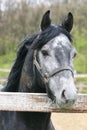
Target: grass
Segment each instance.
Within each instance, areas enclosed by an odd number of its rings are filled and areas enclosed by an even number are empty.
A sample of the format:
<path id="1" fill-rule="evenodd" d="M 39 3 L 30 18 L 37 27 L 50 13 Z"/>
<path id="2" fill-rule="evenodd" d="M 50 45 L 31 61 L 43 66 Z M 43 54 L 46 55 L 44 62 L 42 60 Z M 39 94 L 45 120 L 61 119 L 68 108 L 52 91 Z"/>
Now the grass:
<path id="1" fill-rule="evenodd" d="M 78 87 L 77 86 L 78 90 L 79 92 L 79 88 L 80 90 L 80 92 L 84 94 L 87 94 L 87 78 L 77 78 L 75 79 L 75 83 L 76 83 Z M 80 82 L 81 84 L 79 87 Z M 82 88 L 80 88 L 80 87 L 81 87 Z"/>
<path id="2" fill-rule="evenodd" d="M 86 90 L 87 93 L 87 87 L 83 87 L 83 90 Z"/>
<path id="3" fill-rule="evenodd" d="M 87 78 L 78 78 L 77 77 L 76 82 L 87 82 Z"/>
<path id="4" fill-rule="evenodd" d="M 75 28 L 74 30 L 74 34 L 73 39 L 74 45 L 77 51 L 77 55 L 75 59 L 74 65 L 76 70 L 77 70 L 78 73 L 87 73 L 87 59 L 86 61 L 87 57 L 87 37 L 85 36 L 84 36 L 77 31 L 79 30 Z"/>
<path id="5" fill-rule="evenodd" d="M 11 68 L 15 58 L 15 52 L 11 52 L 5 55 L 0 56 L 0 68 L 5 69 L 10 69 Z"/>
<path id="6" fill-rule="evenodd" d="M 15 59 L 15 54 L 16 56 L 15 52 L 11 52 L 5 55 L 0 56 L 0 68 L 3 69 L 11 69 L 11 68 L 13 64 Z M 9 73 L 10 72 L 0 72 L 0 78 L 3 77 L 8 77 Z"/>
<path id="7" fill-rule="evenodd" d="M 8 77 L 9 73 L 5 72 L 0 72 L 0 78 L 3 77 L 1 78 L 5 77 Z"/>

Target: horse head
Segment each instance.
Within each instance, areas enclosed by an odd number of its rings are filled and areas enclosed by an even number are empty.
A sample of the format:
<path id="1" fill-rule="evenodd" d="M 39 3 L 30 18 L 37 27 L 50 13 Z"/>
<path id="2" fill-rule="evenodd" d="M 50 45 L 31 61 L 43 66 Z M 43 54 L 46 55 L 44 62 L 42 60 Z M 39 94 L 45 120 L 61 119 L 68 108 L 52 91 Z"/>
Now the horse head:
<path id="1" fill-rule="evenodd" d="M 47 11 L 43 16 L 41 23 L 41 30 L 37 37 L 33 42 L 31 46 L 32 47 L 27 47 L 28 49 L 28 53 L 26 57 L 23 69 L 21 84 L 22 86 L 24 82 L 25 83 L 30 92 L 46 92 L 48 95 L 52 100 L 54 102 L 59 106 L 62 108 L 71 106 L 75 102 L 77 95 L 77 91 L 75 87 L 74 80 L 73 60 L 76 55 L 76 50 L 71 43 L 72 42 L 70 33 L 72 29 L 73 25 L 73 17 L 72 13 L 68 13 L 68 14 L 63 21 L 61 25 L 55 25 L 51 24 L 50 13 L 50 11 Z"/>

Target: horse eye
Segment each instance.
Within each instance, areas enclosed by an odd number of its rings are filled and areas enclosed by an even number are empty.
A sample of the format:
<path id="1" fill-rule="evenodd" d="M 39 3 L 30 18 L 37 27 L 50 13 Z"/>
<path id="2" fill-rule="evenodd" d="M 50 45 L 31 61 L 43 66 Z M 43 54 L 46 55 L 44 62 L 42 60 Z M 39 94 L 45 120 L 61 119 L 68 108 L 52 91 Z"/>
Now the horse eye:
<path id="1" fill-rule="evenodd" d="M 47 50 L 42 50 L 43 57 L 44 56 L 48 56 L 49 55 Z"/>

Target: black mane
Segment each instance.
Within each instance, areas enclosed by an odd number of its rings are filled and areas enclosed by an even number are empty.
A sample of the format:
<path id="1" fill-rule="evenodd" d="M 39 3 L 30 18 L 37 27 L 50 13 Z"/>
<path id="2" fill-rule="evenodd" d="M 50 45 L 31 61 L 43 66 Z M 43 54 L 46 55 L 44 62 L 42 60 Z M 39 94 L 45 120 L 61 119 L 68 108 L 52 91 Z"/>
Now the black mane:
<path id="1" fill-rule="evenodd" d="M 49 27 L 44 31 L 43 31 L 39 34 L 37 39 L 31 46 L 32 49 L 39 49 L 49 41 L 53 38 L 57 36 L 61 33 L 66 35 L 71 42 L 72 40 L 72 38 L 69 32 L 65 30 L 62 26 L 58 26 L 52 25 Z"/>
<path id="2" fill-rule="evenodd" d="M 22 68 L 25 60 L 25 58 L 27 54 L 27 52 L 31 50 L 31 49 L 36 50 L 34 49 L 39 49 L 45 44 L 49 41 L 56 36 L 57 36 L 61 33 L 65 34 L 69 39 L 71 42 L 71 37 L 70 33 L 65 30 L 62 26 L 57 26 L 51 25 L 51 26 L 46 29 L 46 30 L 41 32 L 37 34 L 34 34 L 31 36 L 26 37 L 24 41 L 20 44 L 19 50 L 17 54 L 17 57 L 13 66 L 9 75 L 7 84 L 5 88 L 1 90 L 4 91 L 13 92 L 17 92 L 18 90 L 18 88 L 20 80 Z"/>
<path id="3" fill-rule="evenodd" d="M 13 66 L 9 75 L 8 80 L 6 87 L 2 89 L 2 91 L 15 92 L 17 92 L 19 84 L 21 73 L 22 69 L 25 59 L 25 58 L 27 54 L 28 50 L 26 46 L 30 46 L 35 38 L 37 37 L 37 34 L 33 34 L 32 36 L 27 36 L 24 41 L 22 41 L 19 47 L 19 49 L 17 53 L 17 57 Z"/>

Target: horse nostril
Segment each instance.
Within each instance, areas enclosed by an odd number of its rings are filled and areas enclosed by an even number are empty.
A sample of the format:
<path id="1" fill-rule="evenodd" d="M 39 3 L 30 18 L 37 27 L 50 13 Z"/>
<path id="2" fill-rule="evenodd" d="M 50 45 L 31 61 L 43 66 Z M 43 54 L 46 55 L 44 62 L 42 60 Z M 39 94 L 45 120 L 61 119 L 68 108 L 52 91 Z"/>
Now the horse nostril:
<path id="1" fill-rule="evenodd" d="M 63 90 L 62 92 L 62 96 L 65 100 L 66 99 L 65 94 L 65 90 Z"/>

